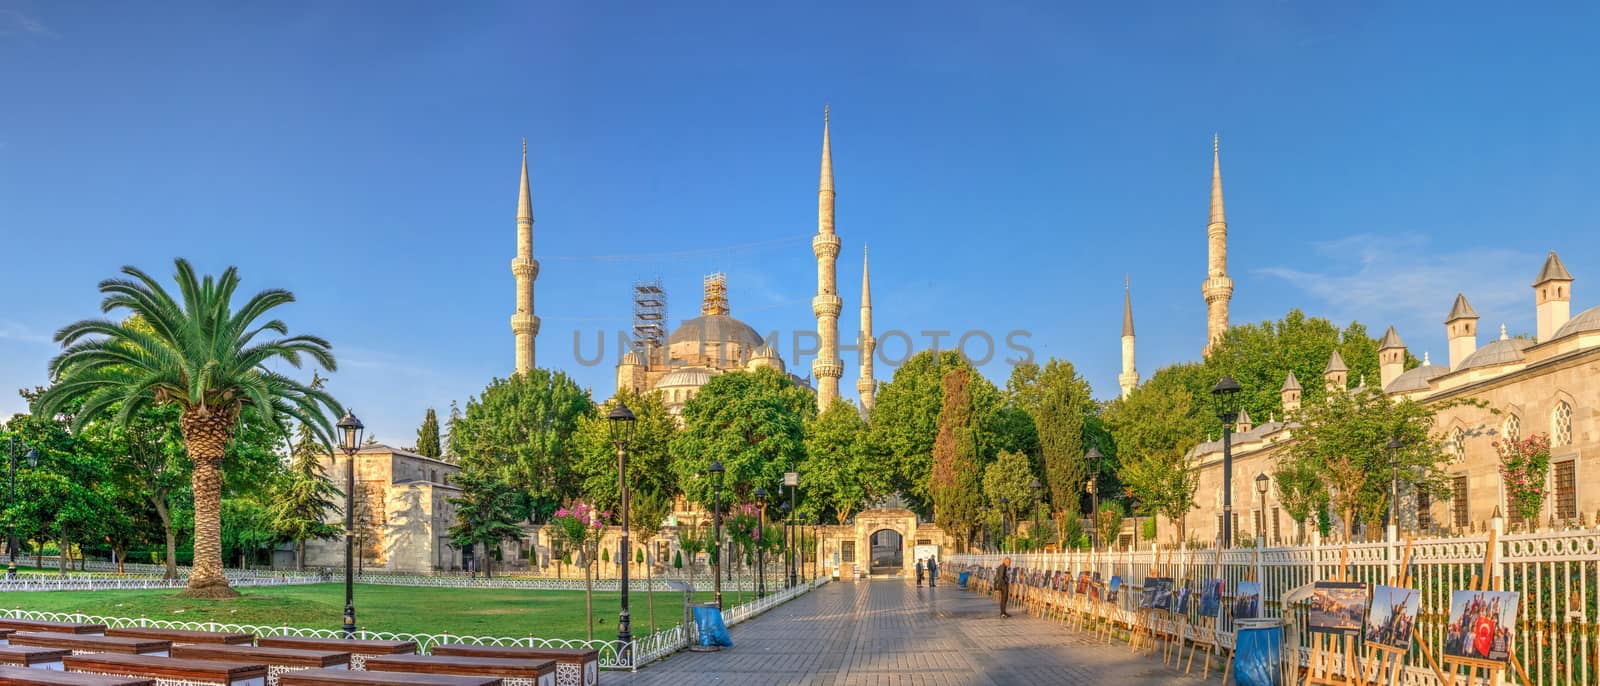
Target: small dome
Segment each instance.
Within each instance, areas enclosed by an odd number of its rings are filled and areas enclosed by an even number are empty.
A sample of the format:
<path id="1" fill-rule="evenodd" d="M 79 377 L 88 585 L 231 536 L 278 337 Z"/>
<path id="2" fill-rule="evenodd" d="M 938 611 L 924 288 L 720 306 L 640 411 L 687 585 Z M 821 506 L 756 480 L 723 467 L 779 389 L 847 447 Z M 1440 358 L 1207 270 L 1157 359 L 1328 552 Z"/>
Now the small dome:
<path id="1" fill-rule="evenodd" d="M 1534 344 L 1529 340 L 1505 338 L 1493 341 L 1479 349 L 1463 360 L 1458 369 L 1462 370 L 1469 369 L 1502 365 L 1522 361 L 1524 357 L 1522 351 Z"/>
<path id="2" fill-rule="evenodd" d="M 735 343 L 746 349 L 754 349 L 763 345 L 763 340 L 753 327 L 728 315 L 714 314 L 697 317 L 685 321 L 669 336 L 669 345 L 684 343 Z"/>
<path id="3" fill-rule="evenodd" d="M 655 388 L 682 387 L 701 387 L 719 374 L 717 371 L 703 367 L 683 367 L 670 372 L 664 376 L 655 384 Z"/>
<path id="4" fill-rule="evenodd" d="M 1429 388 L 1431 380 L 1449 372 L 1449 368 L 1438 365 L 1425 364 L 1404 372 L 1394 379 L 1383 391 L 1390 393 L 1398 393 L 1425 390 Z"/>
<path id="5" fill-rule="evenodd" d="M 1600 331 L 1600 306 L 1596 306 L 1579 313 L 1556 331 L 1552 339 L 1557 339 L 1569 335 L 1585 332 Z"/>
<path id="6" fill-rule="evenodd" d="M 640 366 L 644 365 L 644 359 L 642 354 L 637 351 L 630 351 L 622 356 L 621 364 L 626 365 L 636 365 Z"/>

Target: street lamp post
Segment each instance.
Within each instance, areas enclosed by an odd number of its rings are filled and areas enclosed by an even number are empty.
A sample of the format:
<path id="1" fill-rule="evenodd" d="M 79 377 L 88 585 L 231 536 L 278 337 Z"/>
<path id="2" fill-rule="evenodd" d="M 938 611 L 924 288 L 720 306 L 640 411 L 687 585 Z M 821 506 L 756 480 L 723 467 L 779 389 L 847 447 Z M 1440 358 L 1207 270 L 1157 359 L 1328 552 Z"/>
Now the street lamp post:
<path id="1" fill-rule="evenodd" d="M 1398 531 L 1398 472 L 1399 452 L 1403 448 L 1403 444 L 1397 436 L 1386 444 L 1391 472 L 1391 494 L 1390 494 L 1388 531 L 1390 540 L 1394 540 Z"/>
<path id="2" fill-rule="evenodd" d="M 790 520 L 792 509 L 790 502 L 780 502 L 780 506 L 784 523 L 783 548 L 783 555 L 784 565 L 783 572 L 785 589 L 792 585 L 792 579 L 790 573 L 792 557 L 792 542 Z"/>
<path id="3" fill-rule="evenodd" d="M 1007 512 L 1009 505 L 1009 499 L 1003 496 L 999 499 L 1001 519 L 1000 544 L 1000 550 L 1005 551 L 1009 542 L 1009 529 L 1008 525 Z"/>
<path id="4" fill-rule="evenodd" d="M 7 504 L 8 509 L 14 505 L 16 498 L 16 476 L 19 442 L 15 435 L 11 435 L 9 442 L 9 494 Z M 7 579 L 15 579 L 17 575 L 16 560 L 16 550 L 18 546 L 14 523 L 8 526 L 7 548 L 9 557 L 7 575 Z M 24 456 L 30 467 L 37 466 L 38 454 L 36 450 L 29 447 Z M 24 449 L 28 446 L 21 444 Z"/>
<path id="5" fill-rule="evenodd" d="M 620 398 L 608 415 L 608 423 L 612 440 L 616 449 L 619 484 L 620 536 L 621 545 L 620 566 L 620 604 L 617 635 L 620 654 L 625 655 L 631 654 L 631 617 L 629 607 L 629 569 L 631 553 L 629 530 L 629 494 L 627 474 L 627 449 L 636 424 L 636 417 Z"/>
<path id="6" fill-rule="evenodd" d="M 1266 531 L 1266 495 L 1269 488 L 1269 477 L 1263 472 L 1256 477 L 1255 482 L 1256 491 L 1260 497 L 1260 514 L 1258 524 L 1258 539 L 1262 542 L 1262 546 L 1257 547 L 1264 547 L 1267 538 Z"/>
<path id="7" fill-rule="evenodd" d="M 1041 526 L 1039 511 L 1042 498 L 1043 485 L 1036 477 L 1030 484 L 1033 500 L 1033 519 L 1034 527 L 1030 534 L 1030 542 L 1034 543 L 1035 548 L 1039 547 L 1038 543 Z"/>
<path id="8" fill-rule="evenodd" d="M 806 570 L 805 565 L 807 553 L 806 546 L 805 530 L 809 523 L 809 517 L 805 515 L 801 515 L 797 517 L 796 537 L 797 544 L 796 561 L 796 566 L 800 583 L 804 583 L 806 576 Z"/>
<path id="9" fill-rule="evenodd" d="M 757 590 L 758 598 L 764 598 L 766 594 L 765 583 L 765 569 L 764 565 L 765 555 L 764 523 L 766 518 L 767 499 L 768 495 L 764 488 L 757 487 L 753 493 L 759 503 L 759 510 L 757 540 Z"/>
<path id="10" fill-rule="evenodd" d="M 799 482 L 799 472 L 786 472 L 784 477 L 785 485 L 789 487 L 790 495 L 789 521 L 792 533 L 791 545 L 793 549 L 790 554 L 790 563 L 788 569 L 788 586 L 792 588 L 797 585 L 798 547 L 798 530 L 794 528 L 798 515 L 797 493 Z"/>
<path id="11" fill-rule="evenodd" d="M 1230 548 L 1233 542 L 1232 517 L 1232 500 L 1231 496 L 1232 478 L 1231 434 L 1239 413 L 1238 396 L 1243 387 L 1230 376 L 1224 375 L 1216 384 L 1211 391 L 1216 401 L 1217 416 L 1223 424 L 1223 518 L 1221 529 L 1222 538 L 1221 547 Z"/>
<path id="12" fill-rule="evenodd" d="M 1102 454 L 1095 446 L 1091 446 L 1085 456 L 1085 464 L 1092 462 L 1095 466 L 1094 471 L 1090 476 L 1086 489 L 1091 495 L 1092 508 L 1091 537 L 1091 549 L 1097 549 L 1101 539 L 1099 530 L 1100 522 L 1098 515 L 1098 478 L 1101 470 Z"/>
<path id="13" fill-rule="evenodd" d="M 722 537 L 721 530 L 722 518 L 720 498 L 723 480 L 724 468 L 720 461 L 713 461 L 708 469 L 713 478 L 714 498 L 713 508 L 714 512 L 714 527 L 713 540 L 710 548 L 713 552 L 713 558 L 715 565 L 713 572 L 715 602 L 720 612 L 723 607 L 722 583 L 721 572 L 723 564 L 722 555 Z"/>
<path id="14" fill-rule="evenodd" d="M 345 587 L 346 603 L 342 630 L 346 639 L 354 639 L 356 634 L 355 611 L 353 585 L 353 564 L 355 539 L 354 524 L 354 493 L 356 488 L 355 471 L 355 455 L 359 449 L 364 426 L 351 410 L 347 410 L 347 414 L 336 424 L 342 434 L 343 442 L 342 446 L 347 458 L 346 502 L 345 512 L 346 544 Z"/>

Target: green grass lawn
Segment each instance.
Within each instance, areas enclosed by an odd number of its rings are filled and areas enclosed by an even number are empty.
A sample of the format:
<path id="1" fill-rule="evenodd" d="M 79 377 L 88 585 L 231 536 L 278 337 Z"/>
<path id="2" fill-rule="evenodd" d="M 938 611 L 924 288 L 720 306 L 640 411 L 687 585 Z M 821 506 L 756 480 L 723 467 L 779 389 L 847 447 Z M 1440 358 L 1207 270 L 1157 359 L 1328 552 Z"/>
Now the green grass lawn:
<path id="1" fill-rule="evenodd" d="M 367 630 L 391 632 L 578 639 L 585 637 L 583 591 L 556 591 L 414 587 L 356 584 L 357 623 Z M 239 589 L 244 597 L 228 601 L 186 600 L 170 590 L 15 592 L 0 593 L 0 608 L 58 612 L 72 612 L 111 617 L 139 617 L 200 622 L 209 621 L 251 625 L 337 628 L 342 622 L 345 589 L 341 583 Z M 595 638 L 614 638 L 619 593 L 594 592 Z M 655 624 L 662 629 L 676 625 L 683 617 L 683 595 L 658 585 L 655 595 Z M 634 635 L 641 637 L 651 631 L 647 595 L 639 582 L 630 596 Z M 712 601 L 711 592 L 696 593 L 696 602 Z M 730 606 L 737 602 L 737 594 L 727 593 L 724 601 Z"/>

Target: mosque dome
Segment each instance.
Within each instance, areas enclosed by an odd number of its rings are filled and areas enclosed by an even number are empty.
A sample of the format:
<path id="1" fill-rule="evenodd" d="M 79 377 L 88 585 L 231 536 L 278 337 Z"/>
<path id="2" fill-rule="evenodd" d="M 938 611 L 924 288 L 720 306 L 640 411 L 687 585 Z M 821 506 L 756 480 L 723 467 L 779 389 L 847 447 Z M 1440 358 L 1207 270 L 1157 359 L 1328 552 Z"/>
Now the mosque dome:
<path id="1" fill-rule="evenodd" d="M 1431 380 L 1450 371 L 1448 367 L 1438 365 L 1424 364 L 1402 373 L 1392 381 L 1383 390 L 1388 393 L 1398 393 L 1425 390 L 1429 388 Z"/>
<path id="2" fill-rule="evenodd" d="M 1523 350 L 1534 344 L 1531 340 L 1519 339 L 1501 338 L 1490 343 L 1477 350 L 1462 361 L 1458 369 L 1462 370 L 1494 366 L 1519 362 L 1524 359 Z"/>
<path id="3" fill-rule="evenodd" d="M 670 372 L 657 381 L 655 387 L 659 389 L 666 388 L 692 387 L 697 388 L 704 385 L 720 373 L 715 370 L 704 367 L 693 366 L 695 367 L 683 367 Z"/>
<path id="4" fill-rule="evenodd" d="M 681 344 L 700 344 L 733 343 L 738 345 L 744 350 L 753 350 L 763 345 L 763 340 L 753 327 L 737 319 L 725 314 L 709 314 L 684 321 L 669 337 L 669 347 Z"/>
<path id="5" fill-rule="evenodd" d="M 1558 339 L 1568 335 L 1586 332 L 1600 331 L 1600 305 L 1587 309 L 1572 318 L 1555 332 L 1553 339 Z"/>

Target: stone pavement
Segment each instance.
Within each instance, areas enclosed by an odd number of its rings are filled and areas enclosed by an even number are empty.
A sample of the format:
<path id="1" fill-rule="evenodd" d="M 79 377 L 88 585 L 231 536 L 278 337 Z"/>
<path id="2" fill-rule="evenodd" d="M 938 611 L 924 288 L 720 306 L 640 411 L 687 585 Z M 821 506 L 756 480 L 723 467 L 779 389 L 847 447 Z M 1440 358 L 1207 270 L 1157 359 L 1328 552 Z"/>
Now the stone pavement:
<path id="1" fill-rule="evenodd" d="M 1035 618 L 1015 608 L 1010 619 L 1000 618 L 994 601 L 978 592 L 960 590 L 952 583 L 931 589 L 893 580 L 831 583 L 730 630 L 736 647 L 713 653 L 682 652 L 633 673 L 605 672 L 601 681 L 610 686 L 690 686 L 730 684 L 760 686 L 975 686 L 1112 684 L 1118 686 L 1181 684 L 1199 686 L 1199 663 L 1190 677 L 1162 665 L 1160 657 L 1134 656 L 1125 643 L 1100 644 L 1060 624 Z"/>

